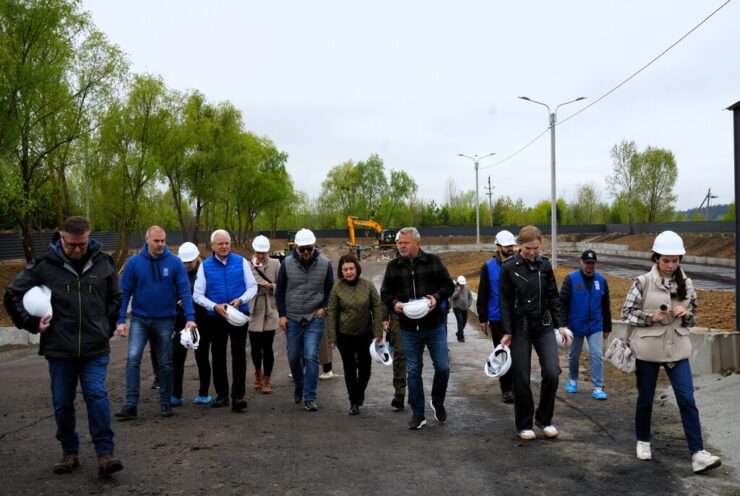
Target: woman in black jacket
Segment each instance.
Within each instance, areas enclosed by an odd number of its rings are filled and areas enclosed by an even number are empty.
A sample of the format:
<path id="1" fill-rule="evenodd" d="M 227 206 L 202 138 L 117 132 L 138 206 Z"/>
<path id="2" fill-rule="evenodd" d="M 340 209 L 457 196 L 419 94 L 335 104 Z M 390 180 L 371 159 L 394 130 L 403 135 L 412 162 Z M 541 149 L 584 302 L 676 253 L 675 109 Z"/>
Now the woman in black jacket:
<path id="1" fill-rule="evenodd" d="M 511 348 L 516 428 L 521 439 L 531 440 L 536 438 L 533 428 L 533 423 L 543 430 L 545 437 L 556 438 L 559 433 L 552 423 L 555 397 L 561 372 L 556 340 L 553 328 L 557 328 L 567 343 L 565 327 L 561 327 L 565 323 L 553 271 L 548 258 L 539 254 L 542 238 L 540 230 L 534 226 L 524 226 L 516 238 L 521 251 L 505 261 L 502 266 L 500 280 L 500 308 L 504 335 L 500 343 Z M 541 369 L 541 391 L 539 404 L 535 412 L 530 383 L 532 346 L 538 354 Z"/>

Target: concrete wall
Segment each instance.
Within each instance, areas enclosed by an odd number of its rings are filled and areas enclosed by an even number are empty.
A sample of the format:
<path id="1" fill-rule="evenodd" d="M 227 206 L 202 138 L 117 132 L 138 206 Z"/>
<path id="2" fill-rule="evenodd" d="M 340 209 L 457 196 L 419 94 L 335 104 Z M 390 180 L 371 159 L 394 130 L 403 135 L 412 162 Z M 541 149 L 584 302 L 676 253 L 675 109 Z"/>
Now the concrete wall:
<path id="1" fill-rule="evenodd" d="M 26 331 L 17 329 L 13 327 L 0 327 L 0 346 L 5 345 L 21 345 L 38 344 L 40 340 L 40 334 L 33 334 Z"/>

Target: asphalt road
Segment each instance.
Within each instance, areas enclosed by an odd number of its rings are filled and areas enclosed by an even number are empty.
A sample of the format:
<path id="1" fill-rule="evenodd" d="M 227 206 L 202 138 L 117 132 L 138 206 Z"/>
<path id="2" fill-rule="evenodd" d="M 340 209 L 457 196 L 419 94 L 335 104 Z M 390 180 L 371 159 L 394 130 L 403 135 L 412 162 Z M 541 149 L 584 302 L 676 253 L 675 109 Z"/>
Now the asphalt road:
<path id="1" fill-rule="evenodd" d="M 59 476 L 50 469 L 61 453 L 55 438 L 46 361 L 31 350 L 15 350 L 0 363 L 0 494 L 135 494 L 418 495 L 665 494 L 740 495 L 740 482 L 734 468 L 725 465 L 705 475 L 693 475 L 675 404 L 666 401 L 654 408 L 653 461 L 638 461 L 634 453 L 633 416 L 636 393 L 633 385 L 610 388 L 610 400 L 596 403 L 587 393 L 566 395 L 562 379 L 554 422 L 562 434 L 554 440 L 520 441 L 514 429 L 512 406 L 501 403 L 498 385 L 482 373 L 482 364 L 492 347 L 487 337 L 468 326 L 466 343 L 455 342 L 454 319 L 450 314 L 450 352 L 452 369 L 447 400 L 449 420 L 442 426 L 427 412 L 428 426 L 418 432 L 406 429 L 409 411 L 395 412 L 389 407 L 393 392 L 390 368 L 375 364 L 361 415 L 350 418 L 339 353 L 334 356 L 336 378 L 319 383 L 318 413 L 308 413 L 293 403 L 283 335 L 277 334 L 273 395 L 248 393 L 249 408 L 244 414 L 189 405 L 198 390 L 193 356 L 188 356 L 184 384 L 187 403 L 170 418 L 159 418 L 157 391 L 144 389 L 138 419 L 114 424 L 118 454 L 125 469 L 109 479 L 97 479 L 94 452 L 86 431 L 85 405 L 78 396 L 78 424 L 81 437 L 81 466 L 75 473 Z M 109 377 L 107 383 L 114 412 L 123 404 L 126 340 L 115 337 Z M 383 267 L 365 263 L 363 275 L 376 280 Z M 424 377 L 427 395 L 431 384 L 432 366 L 426 355 Z M 143 364 L 143 388 L 152 382 L 149 365 Z M 534 380 L 535 398 L 539 391 Z"/>

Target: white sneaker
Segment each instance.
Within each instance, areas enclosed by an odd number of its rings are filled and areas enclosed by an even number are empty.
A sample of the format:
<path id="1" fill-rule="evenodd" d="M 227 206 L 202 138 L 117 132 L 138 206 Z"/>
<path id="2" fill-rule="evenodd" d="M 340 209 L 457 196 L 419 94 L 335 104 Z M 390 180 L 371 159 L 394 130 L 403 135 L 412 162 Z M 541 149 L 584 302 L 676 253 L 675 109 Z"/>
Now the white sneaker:
<path id="1" fill-rule="evenodd" d="M 324 380 L 330 379 L 334 377 L 333 371 L 329 371 L 327 372 L 323 372 L 319 375 L 319 379 Z"/>
<path id="2" fill-rule="evenodd" d="M 519 432 L 519 437 L 524 440 L 532 440 L 536 439 L 536 436 L 534 431 L 530 429 L 526 429 Z"/>
<path id="3" fill-rule="evenodd" d="M 637 441 L 636 450 L 636 454 L 638 459 L 643 460 L 651 460 L 652 456 L 651 455 L 651 446 L 649 442 Z"/>
<path id="4" fill-rule="evenodd" d="M 705 450 L 700 451 L 692 454 L 692 468 L 695 473 L 702 473 L 720 466 L 721 462 L 720 458 L 711 454 Z"/>
<path id="5" fill-rule="evenodd" d="M 559 433 L 555 426 L 553 425 L 542 426 L 538 425 L 538 427 L 542 430 L 545 435 L 545 437 L 550 438 L 552 439 L 557 437 Z"/>

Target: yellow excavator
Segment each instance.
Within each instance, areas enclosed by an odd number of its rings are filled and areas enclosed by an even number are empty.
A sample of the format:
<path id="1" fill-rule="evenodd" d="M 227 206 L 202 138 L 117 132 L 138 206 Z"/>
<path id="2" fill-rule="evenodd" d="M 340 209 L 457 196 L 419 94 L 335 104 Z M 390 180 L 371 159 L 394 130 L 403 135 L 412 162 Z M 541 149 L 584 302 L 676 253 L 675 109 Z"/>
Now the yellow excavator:
<path id="1" fill-rule="evenodd" d="M 361 226 L 373 229 L 375 231 L 376 239 L 375 247 L 381 249 L 394 249 L 396 246 L 396 238 L 397 230 L 393 229 L 384 229 L 376 220 L 359 218 L 354 216 L 347 216 L 347 222 L 349 233 L 349 247 L 354 250 L 357 246 L 355 232 L 355 226 Z"/>

